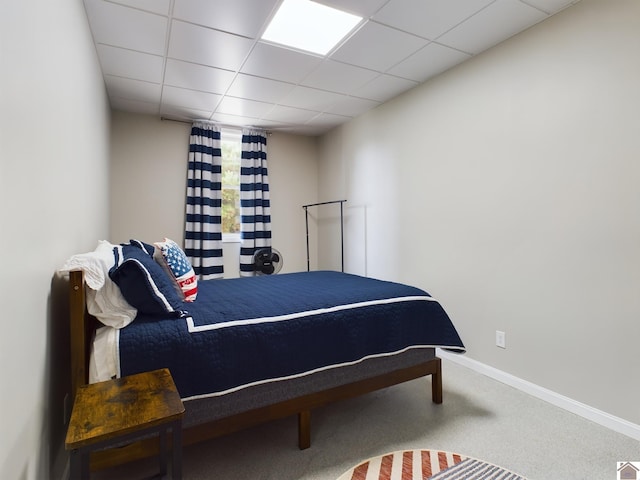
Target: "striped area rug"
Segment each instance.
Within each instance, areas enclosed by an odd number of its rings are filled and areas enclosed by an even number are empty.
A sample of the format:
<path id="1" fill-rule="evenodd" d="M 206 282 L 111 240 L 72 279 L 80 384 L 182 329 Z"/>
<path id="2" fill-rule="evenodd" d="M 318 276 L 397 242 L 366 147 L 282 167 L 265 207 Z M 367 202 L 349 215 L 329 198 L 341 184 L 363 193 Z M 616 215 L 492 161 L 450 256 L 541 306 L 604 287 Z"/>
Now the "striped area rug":
<path id="1" fill-rule="evenodd" d="M 497 466 L 472 458 L 455 453 L 431 450 L 410 450 L 394 452 L 367 460 L 352 468 L 340 476 L 337 480 L 425 480 L 429 479 L 438 480 L 526 480 L 524 477 Z"/>

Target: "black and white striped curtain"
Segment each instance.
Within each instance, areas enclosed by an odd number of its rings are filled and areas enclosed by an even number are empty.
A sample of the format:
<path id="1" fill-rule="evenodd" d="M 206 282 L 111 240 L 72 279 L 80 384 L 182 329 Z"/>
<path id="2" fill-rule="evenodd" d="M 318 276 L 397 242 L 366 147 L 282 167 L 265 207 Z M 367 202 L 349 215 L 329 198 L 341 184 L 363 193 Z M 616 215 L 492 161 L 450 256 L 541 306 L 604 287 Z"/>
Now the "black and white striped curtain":
<path id="1" fill-rule="evenodd" d="M 265 131 L 250 129 L 243 129 L 242 142 L 240 186 L 241 204 L 241 237 L 240 260 L 240 276 L 254 276 L 254 252 L 260 248 L 271 246 L 271 226 L 269 188 L 267 165 L 267 140 Z"/>
<path id="2" fill-rule="evenodd" d="M 185 249 L 197 276 L 203 280 L 223 277 L 222 229 L 221 218 L 222 190 L 222 166 L 221 131 L 218 126 L 204 122 L 194 122 L 191 130 L 188 163 L 188 170 L 186 202 Z"/>

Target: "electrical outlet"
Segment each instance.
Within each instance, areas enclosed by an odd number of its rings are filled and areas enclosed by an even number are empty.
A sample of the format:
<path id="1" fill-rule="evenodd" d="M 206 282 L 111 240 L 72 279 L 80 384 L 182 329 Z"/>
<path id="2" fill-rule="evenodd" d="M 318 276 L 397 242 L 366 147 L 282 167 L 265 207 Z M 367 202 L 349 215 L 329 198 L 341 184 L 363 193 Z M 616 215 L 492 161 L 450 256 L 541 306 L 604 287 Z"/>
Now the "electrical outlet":
<path id="1" fill-rule="evenodd" d="M 496 346 L 501 348 L 506 349 L 506 336 L 505 332 L 501 331 L 496 331 Z"/>

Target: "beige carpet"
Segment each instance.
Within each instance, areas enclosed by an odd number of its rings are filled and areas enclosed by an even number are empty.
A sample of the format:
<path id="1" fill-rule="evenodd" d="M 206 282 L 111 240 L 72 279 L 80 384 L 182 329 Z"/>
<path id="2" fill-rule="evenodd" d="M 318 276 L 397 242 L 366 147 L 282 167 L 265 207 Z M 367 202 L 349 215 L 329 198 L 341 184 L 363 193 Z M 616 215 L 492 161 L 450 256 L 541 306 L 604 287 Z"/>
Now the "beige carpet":
<path id="1" fill-rule="evenodd" d="M 311 423 L 311 448 L 302 451 L 297 448 L 297 417 L 293 416 L 195 445 L 183 448 L 183 480 L 336 480 L 342 473 L 366 459 L 390 452 L 420 449 L 456 452 L 501 466 L 533 480 L 598 480 L 615 479 L 620 461 L 640 461 L 640 442 L 605 428 L 447 360 L 443 360 L 444 403 L 438 406 L 430 401 L 430 379 L 420 379 L 314 410 Z M 153 478 L 159 469 L 156 457 L 93 474 L 91 480 L 140 480 Z"/>
<path id="2" fill-rule="evenodd" d="M 393 452 L 372 458 L 360 463 L 343 474 L 336 480 L 425 480 L 429 479 L 466 480 L 480 479 L 485 480 L 526 480 L 525 478 L 498 466 L 459 454 L 455 453 L 433 450 L 407 450 Z"/>

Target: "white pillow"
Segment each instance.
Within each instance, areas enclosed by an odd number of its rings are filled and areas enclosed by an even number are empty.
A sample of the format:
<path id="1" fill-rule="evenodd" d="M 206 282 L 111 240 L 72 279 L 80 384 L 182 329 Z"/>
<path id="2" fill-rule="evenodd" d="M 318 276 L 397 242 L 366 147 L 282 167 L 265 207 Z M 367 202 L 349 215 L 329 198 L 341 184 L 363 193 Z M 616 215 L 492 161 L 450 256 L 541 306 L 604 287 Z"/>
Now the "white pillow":
<path id="1" fill-rule="evenodd" d="M 89 287 L 86 292 L 87 306 L 87 311 L 105 325 L 118 329 L 124 327 L 133 321 L 137 314 L 137 310 L 128 303 L 122 295 L 119 288 L 110 278 L 108 273 L 115 263 L 115 259 L 113 251 L 114 245 L 106 241 L 102 240 L 93 252 L 75 255 L 69 259 L 61 270 L 66 271 L 77 269 L 83 270 L 86 285 Z"/>

